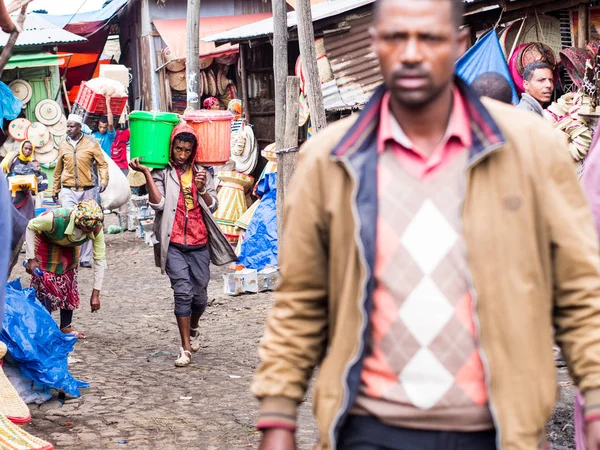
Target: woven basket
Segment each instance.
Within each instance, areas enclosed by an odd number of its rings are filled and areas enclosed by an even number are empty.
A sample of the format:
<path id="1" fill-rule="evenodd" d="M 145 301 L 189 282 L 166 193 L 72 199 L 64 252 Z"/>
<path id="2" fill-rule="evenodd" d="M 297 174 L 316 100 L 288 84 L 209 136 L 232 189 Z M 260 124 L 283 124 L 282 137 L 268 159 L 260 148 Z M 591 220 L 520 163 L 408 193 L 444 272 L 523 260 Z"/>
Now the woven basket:
<path id="1" fill-rule="evenodd" d="M 31 419 L 31 415 L 27 406 L 21 398 L 16 390 L 12 385 L 10 381 L 6 376 L 1 367 L 0 369 L 0 414 L 7 417 L 12 422 L 16 424 L 23 424 L 28 423 Z M 2 342 L 0 342 L 0 358 L 4 357 L 7 351 L 6 345 Z"/>
<path id="2" fill-rule="evenodd" d="M 519 51 L 516 62 L 520 76 L 524 74 L 525 67 L 529 64 L 538 61 L 546 62 L 553 70 L 556 66 L 556 57 L 552 49 L 544 43 L 538 42 L 534 42 L 528 44 Z"/>
<path id="3" fill-rule="evenodd" d="M 575 47 L 564 49 L 560 52 L 560 60 L 574 83 L 579 89 L 582 86 L 585 73 L 585 68 L 586 60 L 592 57 L 591 53 L 586 49 L 579 49 Z"/>
<path id="4" fill-rule="evenodd" d="M 52 450 L 54 449 L 53 445 L 28 433 L 18 426 L 14 424 L 4 416 L 0 415 L 0 449 L 21 450 Z"/>

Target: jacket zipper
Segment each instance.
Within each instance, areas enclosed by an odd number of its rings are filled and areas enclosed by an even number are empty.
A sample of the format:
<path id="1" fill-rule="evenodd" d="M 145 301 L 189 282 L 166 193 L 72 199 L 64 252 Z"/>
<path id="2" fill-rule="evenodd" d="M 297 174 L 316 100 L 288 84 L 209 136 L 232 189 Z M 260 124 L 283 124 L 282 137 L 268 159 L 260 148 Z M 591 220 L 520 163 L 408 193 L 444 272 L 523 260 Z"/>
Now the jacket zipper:
<path id="1" fill-rule="evenodd" d="M 360 235 L 361 225 L 360 216 L 358 212 L 357 201 L 359 187 L 358 176 L 349 162 L 346 158 L 332 157 L 334 161 L 340 162 L 347 170 L 354 184 L 352 195 L 352 212 L 356 225 L 355 238 L 358 248 L 361 263 L 365 269 L 365 277 L 361 284 L 362 297 L 360 301 L 362 309 L 362 321 L 360 331 L 360 342 L 358 351 L 344 369 L 343 376 L 343 383 L 344 395 L 342 407 L 337 413 L 329 431 L 329 437 L 332 449 L 336 449 L 336 442 L 335 431 L 340 421 L 342 416 L 349 406 L 349 388 L 347 380 L 350 369 L 356 364 L 363 353 L 365 344 L 363 337 L 367 324 L 367 320 L 365 308 L 366 297 L 365 292 L 367 288 L 368 281 L 371 276 L 370 270 L 366 260 L 364 249 Z"/>
<path id="2" fill-rule="evenodd" d="M 78 178 L 77 159 L 77 150 L 75 146 L 74 148 L 73 154 L 74 162 L 74 168 L 75 188 L 78 189 L 79 189 L 78 182 Z"/>
<path id="3" fill-rule="evenodd" d="M 188 211 L 186 206 L 186 212 L 184 226 L 184 246 L 187 246 L 187 237 L 188 219 Z"/>
<path id="4" fill-rule="evenodd" d="M 474 286 L 471 272 L 467 263 L 465 271 L 473 304 L 472 316 L 478 342 L 476 344 L 478 351 L 484 370 L 485 382 L 488 395 L 488 403 L 492 420 L 496 431 L 496 445 L 497 449 L 501 450 L 501 431 L 498 422 L 496 410 L 494 406 L 491 391 L 489 363 L 484 351 L 480 343 L 480 322 L 476 311 L 477 309 L 478 297 Z M 468 163 L 466 171 L 466 175 L 465 194 L 462 207 L 466 204 L 470 181 L 470 173 L 473 168 L 492 153 L 500 149 L 504 144 L 495 144 L 488 147 L 473 158 Z M 464 249 L 468 252 L 466 244 Z"/>

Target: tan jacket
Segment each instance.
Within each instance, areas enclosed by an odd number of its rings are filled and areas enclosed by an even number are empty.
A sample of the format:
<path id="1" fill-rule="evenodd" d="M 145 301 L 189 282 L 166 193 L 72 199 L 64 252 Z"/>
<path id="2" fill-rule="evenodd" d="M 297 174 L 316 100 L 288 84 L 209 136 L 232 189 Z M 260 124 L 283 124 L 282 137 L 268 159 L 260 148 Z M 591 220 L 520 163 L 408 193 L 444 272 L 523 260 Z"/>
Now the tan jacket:
<path id="1" fill-rule="evenodd" d="M 109 179 L 108 164 L 105 159 L 104 153 L 97 142 L 84 135 L 75 150 L 70 142 L 66 140 L 61 144 L 55 170 L 53 182 L 53 195 L 58 194 L 63 186 L 77 189 L 94 187 L 93 165 L 93 161 L 96 161 L 99 175 L 100 183 L 107 184 Z"/>
<path id="2" fill-rule="evenodd" d="M 488 141 L 481 152 L 470 155 L 463 220 L 474 298 L 474 312 L 482 359 L 486 372 L 491 409 L 498 434 L 498 448 L 505 450 L 530 450 L 543 447 L 546 423 L 555 405 L 557 390 L 552 347 L 555 339 L 559 343 L 576 384 L 583 392 L 589 405 L 600 405 L 600 272 L 598 239 L 566 147 L 557 140 L 551 126 L 539 117 L 493 101 L 482 104 L 471 98 L 485 119 L 478 118 L 473 139 L 486 127 L 498 128 L 504 141 Z M 378 122 L 378 104 L 367 106 L 359 119 L 350 118 L 334 124 L 306 143 L 286 201 L 285 245 L 280 252 L 281 281 L 260 349 L 261 361 L 251 390 L 262 401 L 259 424 L 295 417 L 297 405 L 303 401 L 314 366 L 320 365 L 313 396 L 313 406 L 320 434 L 319 449 L 336 448 L 337 432 L 355 397 L 369 332 L 370 293 L 375 285 L 372 277 L 374 237 L 368 229 L 376 229 L 376 193 L 367 193 L 367 187 L 376 183 L 376 152 L 366 149 Z M 346 153 L 334 150 L 346 146 Z"/>

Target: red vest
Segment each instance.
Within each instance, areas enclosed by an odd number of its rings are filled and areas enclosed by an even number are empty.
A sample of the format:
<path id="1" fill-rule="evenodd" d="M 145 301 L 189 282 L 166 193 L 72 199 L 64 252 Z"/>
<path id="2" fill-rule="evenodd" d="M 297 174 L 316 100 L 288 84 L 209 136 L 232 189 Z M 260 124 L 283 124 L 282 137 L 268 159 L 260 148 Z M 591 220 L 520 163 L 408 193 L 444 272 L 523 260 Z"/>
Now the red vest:
<path id="1" fill-rule="evenodd" d="M 170 242 L 176 244 L 186 246 L 201 246 L 207 244 L 208 240 L 208 232 L 205 224 L 201 207 L 198 200 L 198 192 L 194 184 L 191 188 L 194 201 L 194 207 L 190 211 L 186 208 L 182 182 L 179 170 L 177 170 L 181 187 L 177 205 L 177 209 L 171 234 Z"/>

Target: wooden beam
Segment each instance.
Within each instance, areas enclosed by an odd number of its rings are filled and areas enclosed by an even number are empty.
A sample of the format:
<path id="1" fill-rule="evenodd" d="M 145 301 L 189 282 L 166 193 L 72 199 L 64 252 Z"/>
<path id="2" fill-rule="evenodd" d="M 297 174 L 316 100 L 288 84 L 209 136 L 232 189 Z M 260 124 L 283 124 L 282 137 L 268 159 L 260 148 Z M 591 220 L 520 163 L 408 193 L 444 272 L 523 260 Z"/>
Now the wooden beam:
<path id="1" fill-rule="evenodd" d="M 16 29 L 13 30 L 10 35 L 7 43 L 2 50 L 0 57 L 0 75 L 1 75 L 12 54 L 12 51 L 18 39 L 20 32 L 23 28 L 24 23 L 27 10 L 27 3 L 21 9 L 20 13 L 17 19 L 14 23 Z"/>
<path id="2" fill-rule="evenodd" d="M 295 76 L 288 76 L 286 83 L 286 121 L 285 125 L 284 148 L 277 151 L 277 206 L 278 245 L 280 249 L 283 242 L 283 229 L 285 222 L 285 211 L 284 207 L 287 188 L 297 167 L 299 155 L 298 150 L 298 129 L 300 78 Z"/>
<path id="3" fill-rule="evenodd" d="M 186 50 L 186 67 L 187 89 L 187 109 L 197 110 L 201 109 L 200 106 L 201 96 L 199 91 L 200 63 L 199 55 L 200 35 L 199 25 L 200 23 L 200 12 L 201 0 L 187 0 L 187 11 Z"/>
<path id="4" fill-rule="evenodd" d="M 242 100 L 242 104 L 243 114 L 247 123 L 250 123 L 251 120 L 249 103 L 248 84 L 248 77 L 246 65 L 247 63 L 247 52 L 248 50 L 245 44 L 240 44 L 239 47 L 240 69 L 241 86 Z"/>
<path id="5" fill-rule="evenodd" d="M 288 45 L 287 22 L 287 8 L 285 0 L 272 0 L 273 20 L 274 24 L 273 45 L 273 66 L 275 90 L 275 127 L 276 149 L 280 149 L 284 148 L 285 122 L 286 104 L 286 82 L 288 74 Z"/>
<path id="6" fill-rule="evenodd" d="M 590 27 L 589 16 L 589 4 L 585 3 L 578 4 L 578 21 L 577 48 L 585 48 L 589 39 L 589 31 Z"/>
<path id="7" fill-rule="evenodd" d="M 303 74 L 305 79 L 305 89 L 308 95 L 308 101 L 312 126 L 315 134 L 325 128 L 327 124 L 320 79 L 319 75 L 316 55 L 314 31 L 312 16 L 311 5 L 309 0 L 296 0 L 298 25 L 297 26 Z"/>

